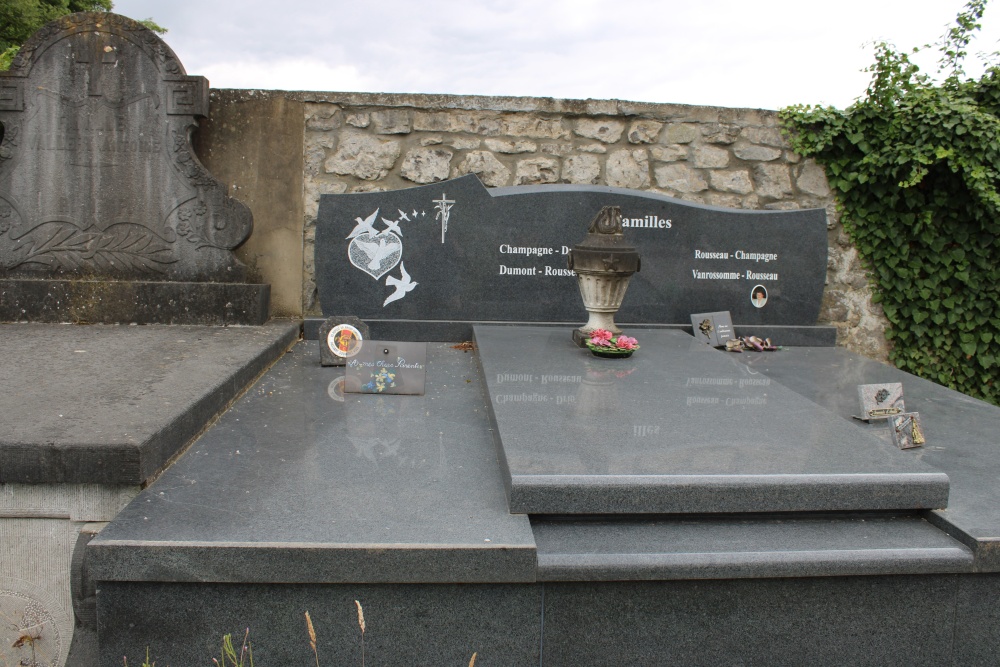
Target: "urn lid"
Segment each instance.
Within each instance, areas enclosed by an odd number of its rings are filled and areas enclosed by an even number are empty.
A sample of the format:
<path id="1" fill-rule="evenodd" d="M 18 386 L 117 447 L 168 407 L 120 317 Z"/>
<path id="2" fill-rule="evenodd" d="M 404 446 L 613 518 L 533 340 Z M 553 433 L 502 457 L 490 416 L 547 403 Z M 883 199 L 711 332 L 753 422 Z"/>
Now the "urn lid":
<path id="1" fill-rule="evenodd" d="M 617 206 L 607 206 L 602 208 L 592 221 L 587 234 L 584 239 L 573 247 L 568 258 L 569 268 L 578 271 L 617 273 L 615 274 L 639 272 L 641 258 L 635 248 L 628 244 L 623 234 L 621 209 Z"/>

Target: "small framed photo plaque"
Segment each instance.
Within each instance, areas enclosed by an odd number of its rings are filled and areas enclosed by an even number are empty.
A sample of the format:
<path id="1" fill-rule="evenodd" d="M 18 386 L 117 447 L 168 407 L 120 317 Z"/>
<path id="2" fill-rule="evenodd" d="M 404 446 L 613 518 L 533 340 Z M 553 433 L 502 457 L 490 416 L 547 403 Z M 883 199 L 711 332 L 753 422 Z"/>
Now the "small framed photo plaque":
<path id="1" fill-rule="evenodd" d="M 691 320 L 694 337 L 698 340 L 714 347 L 724 347 L 728 340 L 734 339 L 732 320 L 729 311 L 720 312 L 691 314 Z"/>
<path id="2" fill-rule="evenodd" d="M 889 418 L 889 422 L 891 427 L 893 443 L 900 449 L 908 449 L 922 446 L 926 442 L 920 420 L 919 413 L 914 412 L 910 413 L 902 413 Z"/>
<path id="3" fill-rule="evenodd" d="M 903 397 L 902 383 L 886 383 L 884 384 L 867 384 L 858 386 L 859 399 L 862 413 L 859 419 L 864 421 L 885 420 L 905 412 L 905 407 Z"/>
<path id="4" fill-rule="evenodd" d="M 347 360 L 356 355 L 361 349 L 363 341 L 367 339 L 369 334 L 367 325 L 358 318 L 351 316 L 335 316 L 327 319 L 321 326 L 319 331 L 320 359 L 322 366 L 345 366 Z"/>
<path id="5" fill-rule="evenodd" d="M 356 393 L 422 395 L 425 391 L 427 344 L 423 343 L 366 340 L 360 346 L 360 350 L 346 361 L 346 380 L 344 384 L 344 392 Z"/>

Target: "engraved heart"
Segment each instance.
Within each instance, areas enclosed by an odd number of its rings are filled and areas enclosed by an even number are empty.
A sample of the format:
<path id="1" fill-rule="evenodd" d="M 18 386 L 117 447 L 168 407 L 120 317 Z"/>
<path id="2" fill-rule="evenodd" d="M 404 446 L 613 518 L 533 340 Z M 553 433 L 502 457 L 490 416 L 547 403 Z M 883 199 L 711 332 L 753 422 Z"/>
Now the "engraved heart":
<path id="1" fill-rule="evenodd" d="M 401 239 L 394 233 L 386 231 L 376 234 L 366 232 L 354 237 L 348 248 L 349 260 L 354 266 L 370 275 L 377 280 L 390 271 L 400 262 L 403 249 Z"/>

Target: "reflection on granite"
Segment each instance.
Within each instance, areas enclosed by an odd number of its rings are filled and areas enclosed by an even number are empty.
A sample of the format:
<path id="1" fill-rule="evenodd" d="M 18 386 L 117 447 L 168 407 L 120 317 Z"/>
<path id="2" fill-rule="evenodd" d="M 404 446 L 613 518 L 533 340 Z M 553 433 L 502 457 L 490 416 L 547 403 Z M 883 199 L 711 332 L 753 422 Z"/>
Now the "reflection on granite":
<path id="1" fill-rule="evenodd" d="M 936 508 L 947 505 L 948 477 L 841 420 L 752 368 L 677 331 L 632 329 L 643 348 L 627 360 L 602 360 L 573 345 L 566 330 L 536 327 L 475 326 L 475 332 L 512 512 L 543 513 L 743 512 Z"/>
<path id="2" fill-rule="evenodd" d="M 508 514 L 488 430 L 487 416 L 473 355 L 453 350 L 445 344 L 429 344 L 427 394 L 420 396 L 380 396 L 337 393 L 337 379 L 344 369 L 320 366 L 316 342 L 301 343 L 273 368 L 182 457 L 90 543 L 98 578 L 179 581 L 355 581 L 531 581 L 534 577 L 534 544 L 527 518 Z"/>
<path id="3" fill-rule="evenodd" d="M 1000 470 L 1000 408 L 880 363 L 834 348 L 800 348 L 784 350 L 772 355 L 745 355 L 739 360 L 758 373 L 766 374 L 847 421 L 857 431 L 873 435 L 888 443 L 892 440 L 886 424 L 864 424 L 852 419 L 859 411 L 857 385 L 898 382 L 903 384 L 907 410 L 919 412 L 926 442 L 923 447 L 907 450 L 901 454 L 927 464 L 946 473 L 952 481 L 948 509 L 932 512 L 930 519 L 975 549 L 977 570 L 1000 571 Z"/>

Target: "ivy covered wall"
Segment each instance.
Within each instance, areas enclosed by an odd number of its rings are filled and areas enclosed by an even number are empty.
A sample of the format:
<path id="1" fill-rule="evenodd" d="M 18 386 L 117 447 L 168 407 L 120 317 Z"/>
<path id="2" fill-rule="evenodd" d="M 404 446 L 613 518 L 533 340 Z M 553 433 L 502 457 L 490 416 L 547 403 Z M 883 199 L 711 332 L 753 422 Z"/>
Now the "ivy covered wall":
<path id="1" fill-rule="evenodd" d="M 990 62 L 980 78 L 967 78 L 962 69 L 967 47 L 985 8 L 986 0 L 972 0 L 937 46 L 940 54 L 939 79 L 924 76 L 908 54 L 885 43 L 878 45 L 870 85 L 864 97 L 844 111 L 828 107 L 795 106 L 781 112 L 793 149 L 823 164 L 839 201 L 843 225 L 871 277 L 874 299 L 881 304 L 889 325 L 890 360 L 901 369 L 1000 405 L 1000 365 L 996 349 L 1000 331 L 1000 190 L 1000 69 Z"/>

